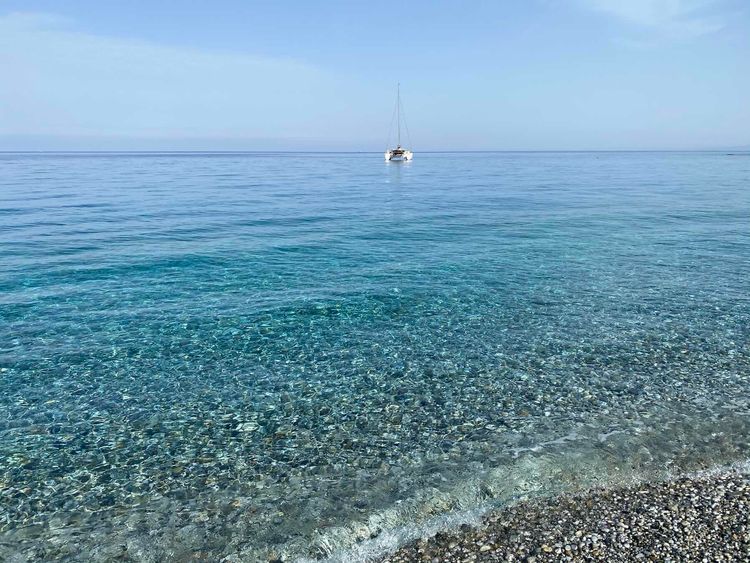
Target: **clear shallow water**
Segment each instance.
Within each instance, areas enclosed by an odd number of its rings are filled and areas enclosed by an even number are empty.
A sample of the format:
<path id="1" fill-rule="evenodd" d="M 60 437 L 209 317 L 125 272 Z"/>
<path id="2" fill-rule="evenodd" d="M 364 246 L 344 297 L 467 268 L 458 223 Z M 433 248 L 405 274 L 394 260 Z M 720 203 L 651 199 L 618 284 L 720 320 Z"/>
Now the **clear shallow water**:
<path id="1" fill-rule="evenodd" d="M 750 448 L 750 156 L 713 153 L 489 153 L 457 155 L 422 154 L 406 165 L 386 164 L 376 155 L 0 155 L 0 559 L 105 560 L 125 554 L 135 560 L 263 560 L 273 556 L 347 559 L 377 552 L 449 516 L 540 494 L 747 459 Z"/>

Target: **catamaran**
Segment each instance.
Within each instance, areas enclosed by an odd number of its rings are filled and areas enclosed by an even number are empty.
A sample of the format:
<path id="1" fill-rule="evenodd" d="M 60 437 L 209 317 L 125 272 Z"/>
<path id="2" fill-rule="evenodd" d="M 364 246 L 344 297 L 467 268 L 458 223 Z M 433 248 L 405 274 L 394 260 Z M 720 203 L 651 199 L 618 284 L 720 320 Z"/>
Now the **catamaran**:
<path id="1" fill-rule="evenodd" d="M 401 146 L 401 115 L 402 111 L 400 97 L 400 83 L 397 89 L 397 98 L 396 102 L 395 115 L 397 123 L 397 146 L 393 149 L 387 149 L 384 155 L 386 161 L 409 161 L 413 159 L 413 155 L 412 151 Z M 404 118 L 404 124 L 406 128 L 407 136 L 409 136 L 408 126 Z M 393 120 L 392 118 L 391 127 L 392 131 Z M 388 143 L 390 143 L 390 131 Z"/>

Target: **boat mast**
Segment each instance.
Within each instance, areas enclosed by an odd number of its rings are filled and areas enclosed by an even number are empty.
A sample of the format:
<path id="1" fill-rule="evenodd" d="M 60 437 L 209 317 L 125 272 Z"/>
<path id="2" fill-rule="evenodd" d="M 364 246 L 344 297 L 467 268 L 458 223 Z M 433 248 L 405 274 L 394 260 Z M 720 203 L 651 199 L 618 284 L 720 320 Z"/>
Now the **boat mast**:
<path id="1" fill-rule="evenodd" d="M 400 147 L 400 83 L 398 83 L 397 88 L 397 111 L 398 133 L 398 141 L 397 146 Z"/>

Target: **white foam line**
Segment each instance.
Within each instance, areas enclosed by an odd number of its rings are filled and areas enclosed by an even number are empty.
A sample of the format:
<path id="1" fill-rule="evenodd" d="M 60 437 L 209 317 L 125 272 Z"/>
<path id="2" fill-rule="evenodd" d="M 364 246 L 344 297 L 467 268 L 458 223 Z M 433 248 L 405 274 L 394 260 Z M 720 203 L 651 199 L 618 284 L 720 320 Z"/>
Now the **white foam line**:
<path id="1" fill-rule="evenodd" d="M 513 505 L 526 498 L 523 496 L 518 496 L 501 505 L 485 503 L 471 509 L 452 511 L 409 526 L 403 525 L 383 530 L 377 537 L 364 540 L 348 548 L 336 548 L 340 544 L 335 540 L 346 540 L 343 536 L 350 538 L 352 533 L 356 533 L 356 525 L 343 527 L 328 532 L 316 542 L 319 547 L 327 551 L 330 555 L 322 561 L 326 563 L 345 563 L 377 561 L 414 540 L 431 537 L 439 532 L 455 530 L 464 524 L 478 526 L 487 514 Z M 610 489 L 647 482 L 663 482 L 676 480 L 681 478 L 704 479 L 732 471 L 750 476 L 750 459 L 740 462 L 687 473 L 670 473 L 660 479 L 634 475 L 626 481 L 614 481 L 609 483 L 592 481 L 587 489 L 603 487 Z M 384 524 L 389 520 L 398 520 L 398 516 L 403 516 L 403 511 L 392 508 L 378 515 L 373 515 L 366 524 L 359 525 L 361 533 L 371 529 L 371 525 Z M 301 563 L 322 563 L 320 559 L 301 558 L 295 560 Z M 563 495 L 572 491 L 560 491 L 558 495 Z"/>

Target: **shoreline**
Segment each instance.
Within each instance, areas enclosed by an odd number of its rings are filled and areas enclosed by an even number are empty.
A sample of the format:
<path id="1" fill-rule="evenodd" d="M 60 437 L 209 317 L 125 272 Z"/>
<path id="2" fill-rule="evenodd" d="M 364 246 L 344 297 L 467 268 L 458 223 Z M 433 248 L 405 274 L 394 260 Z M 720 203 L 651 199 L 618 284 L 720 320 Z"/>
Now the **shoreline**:
<path id="1" fill-rule="evenodd" d="M 386 557 L 379 559 L 380 563 L 492 561 L 526 561 L 533 563 L 558 561 L 750 561 L 750 474 L 737 467 L 612 488 L 594 488 L 586 492 L 525 501 L 487 513 L 476 526 L 464 524 L 458 529 L 442 531 L 430 537 L 412 541 Z"/>

